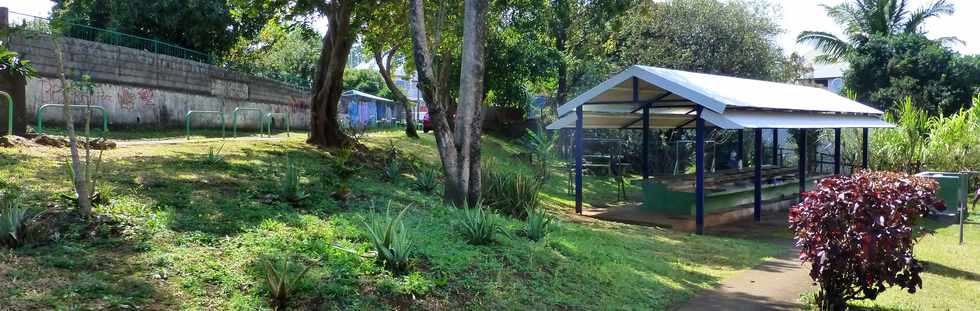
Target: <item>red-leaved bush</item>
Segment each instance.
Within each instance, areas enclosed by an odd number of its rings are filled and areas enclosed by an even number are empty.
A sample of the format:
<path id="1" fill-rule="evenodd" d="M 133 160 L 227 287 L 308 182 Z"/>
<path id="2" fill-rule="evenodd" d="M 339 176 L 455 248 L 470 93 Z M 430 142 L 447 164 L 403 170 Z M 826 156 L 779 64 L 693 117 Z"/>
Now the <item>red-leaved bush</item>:
<path id="1" fill-rule="evenodd" d="M 927 214 L 930 208 L 945 209 L 935 195 L 937 184 L 933 180 L 901 173 L 864 171 L 850 176 L 836 176 L 822 179 L 813 191 L 802 194 L 804 201 L 790 209 L 789 226 L 795 232 L 796 244 L 801 250 L 800 259 L 811 263 L 810 276 L 821 285 L 816 304 L 823 310 L 844 310 L 849 299 L 874 299 L 887 288 L 896 285 L 913 293 L 923 285 L 919 274 L 923 267 L 913 256 L 913 244 L 917 238 L 912 226 L 916 221 Z"/>

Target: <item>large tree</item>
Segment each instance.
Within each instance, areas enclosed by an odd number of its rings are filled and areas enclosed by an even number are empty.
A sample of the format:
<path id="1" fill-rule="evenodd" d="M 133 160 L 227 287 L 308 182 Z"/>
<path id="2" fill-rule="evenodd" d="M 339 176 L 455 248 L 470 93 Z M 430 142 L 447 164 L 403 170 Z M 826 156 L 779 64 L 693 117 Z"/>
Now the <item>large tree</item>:
<path id="1" fill-rule="evenodd" d="M 945 0 L 940 0 L 915 10 L 910 9 L 906 0 L 850 0 L 834 6 L 823 5 L 827 15 L 844 27 L 846 38 L 841 38 L 829 32 L 823 31 L 803 31 L 798 36 L 797 41 L 801 43 L 810 43 L 823 53 L 816 59 L 823 62 L 838 62 L 849 52 L 870 40 L 875 36 L 889 36 L 898 34 L 923 33 L 922 26 L 926 20 L 935 17 L 952 14 L 954 10 L 953 5 Z"/>
<path id="2" fill-rule="evenodd" d="M 378 67 L 378 71 L 389 91 L 396 101 L 403 105 L 405 112 L 406 135 L 411 138 L 419 138 L 416 129 L 415 116 L 412 112 L 413 104 L 400 88 L 395 84 L 394 77 L 397 67 L 404 64 L 410 54 L 411 48 L 410 34 L 408 30 L 408 21 L 405 12 L 407 1 L 403 0 L 390 0 L 383 3 L 374 9 L 362 32 L 362 41 Z M 400 58 L 403 62 L 397 62 Z"/>
<path id="3" fill-rule="evenodd" d="M 458 3 L 439 1 L 433 24 L 427 24 L 424 0 L 409 0 L 409 17 L 413 48 L 413 55 L 419 78 L 419 84 L 423 97 L 428 105 L 434 129 L 437 147 L 442 163 L 445 180 L 445 198 L 461 206 L 465 201 L 472 205 L 479 200 L 481 187 L 480 171 L 482 106 L 484 97 L 484 57 L 487 34 L 487 20 L 488 4 L 486 0 L 465 0 L 462 27 L 462 38 L 447 36 L 445 30 L 459 21 L 453 19 L 451 12 L 456 10 Z M 449 112 L 454 104 L 448 88 L 451 64 L 450 58 L 456 42 L 460 42 L 459 101 L 455 114 Z"/>
<path id="4" fill-rule="evenodd" d="M 350 138 L 341 131 L 337 116 L 339 100 L 343 91 L 343 77 L 348 58 L 355 36 L 356 26 L 352 27 L 352 20 L 357 3 L 353 0 L 332 0 L 314 6 L 316 10 L 325 16 L 328 22 L 328 29 L 322 40 L 322 44 L 312 91 L 310 134 L 307 143 L 322 147 L 340 147 L 350 143 Z"/>

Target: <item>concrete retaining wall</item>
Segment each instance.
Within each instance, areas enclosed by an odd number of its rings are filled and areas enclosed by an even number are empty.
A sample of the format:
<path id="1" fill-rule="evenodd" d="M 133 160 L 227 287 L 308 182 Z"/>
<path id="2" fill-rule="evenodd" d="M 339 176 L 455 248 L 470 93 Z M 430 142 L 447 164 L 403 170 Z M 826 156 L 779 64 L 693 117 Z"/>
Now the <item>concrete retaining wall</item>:
<path id="1" fill-rule="evenodd" d="M 185 114 L 190 110 L 213 110 L 226 112 L 226 124 L 230 129 L 233 110 L 238 107 L 255 107 L 267 112 L 284 113 L 289 111 L 291 128 L 306 129 L 309 125 L 309 91 L 301 90 L 280 82 L 227 70 L 211 65 L 135 49 L 70 38 L 62 38 L 67 75 L 76 78 L 83 74 L 89 74 L 96 84 L 94 95 L 88 96 L 75 95 L 71 99 L 74 104 L 83 104 L 87 100 L 104 107 L 110 114 L 110 127 L 183 127 Z M 49 36 L 34 34 L 18 34 L 11 38 L 9 46 L 34 64 L 40 77 L 29 80 L 25 88 L 27 115 L 33 125 L 37 107 L 47 104 L 63 104 L 62 90 L 54 44 Z M 259 118 L 255 112 L 245 112 L 239 116 L 238 125 L 247 128 L 257 128 Z M 218 126 L 217 116 L 198 115 L 193 118 L 192 126 Z M 46 122 L 57 122 L 61 120 L 60 108 L 52 108 L 43 114 Z M 280 116 L 275 124 L 282 124 Z"/>

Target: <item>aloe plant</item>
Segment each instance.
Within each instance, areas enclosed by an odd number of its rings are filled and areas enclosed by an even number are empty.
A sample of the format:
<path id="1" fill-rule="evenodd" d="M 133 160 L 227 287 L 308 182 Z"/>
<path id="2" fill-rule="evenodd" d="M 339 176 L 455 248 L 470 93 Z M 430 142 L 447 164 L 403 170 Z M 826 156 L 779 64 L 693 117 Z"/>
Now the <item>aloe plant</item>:
<path id="1" fill-rule="evenodd" d="M 31 228 L 35 222 L 40 213 L 35 210 L 20 206 L 15 202 L 11 200 L 6 200 L 0 203 L 0 245 L 11 248 L 15 248 L 26 244 L 32 237 L 30 236 Z"/>
<path id="2" fill-rule="evenodd" d="M 280 182 L 280 193 L 281 197 L 290 202 L 298 202 L 309 196 L 302 187 L 300 180 L 300 174 L 299 170 L 287 156 L 287 161 L 284 174 Z"/>
<path id="3" fill-rule="evenodd" d="M 456 228 L 468 243 L 475 245 L 483 245 L 490 244 L 496 241 L 496 234 L 501 233 L 506 234 L 497 215 L 483 206 L 482 202 L 478 202 L 475 207 L 460 209 L 454 207 L 450 207 L 456 215 Z"/>
<path id="4" fill-rule="evenodd" d="M 532 209 L 528 209 L 526 222 L 523 231 L 524 236 L 533 241 L 538 241 L 544 238 L 548 234 L 554 230 L 554 219 L 547 214 L 542 208 L 534 208 Z"/>
<path id="5" fill-rule="evenodd" d="M 372 246 L 377 254 L 377 260 L 384 266 L 394 272 L 399 273 L 404 272 L 408 269 L 414 246 L 409 238 L 409 234 L 404 225 L 402 218 L 410 206 L 406 206 L 397 216 L 391 218 L 390 209 L 386 210 L 385 216 L 379 216 L 368 222 L 363 223 Z"/>
<path id="6" fill-rule="evenodd" d="M 208 146 L 208 153 L 203 161 L 207 164 L 212 165 L 222 163 L 224 159 L 220 154 L 225 144 L 223 144 L 217 148 L 213 146 Z"/>
<path id="7" fill-rule="evenodd" d="M 414 186 L 416 190 L 426 193 L 431 193 L 437 188 L 438 184 L 437 172 L 434 170 L 430 170 L 426 169 L 428 170 L 423 170 L 416 174 L 416 179 L 414 183 Z"/>
<path id="8" fill-rule="evenodd" d="M 291 262 L 288 258 L 284 257 L 277 261 L 267 261 L 264 265 L 268 284 L 270 287 L 271 299 L 274 310 L 284 310 L 287 308 L 289 299 L 295 292 L 296 288 L 310 268 L 301 264 Z"/>

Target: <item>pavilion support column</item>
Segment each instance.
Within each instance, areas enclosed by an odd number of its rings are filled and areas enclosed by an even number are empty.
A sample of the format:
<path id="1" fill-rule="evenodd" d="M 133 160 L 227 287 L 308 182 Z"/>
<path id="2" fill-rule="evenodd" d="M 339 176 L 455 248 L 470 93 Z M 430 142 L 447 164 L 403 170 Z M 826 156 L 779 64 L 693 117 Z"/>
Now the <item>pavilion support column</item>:
<path id="1" fill-rule="evenodd" d="M 584 148 L 583 139 L 583 110 L 582 106 L 576 107 L 576 118 L 574 138 L 574 143 L 575 173 L 575 213 L 582 214 L 583 198 L 583 183 L 582 179 L 583 157 Z"/>
<path id="2" fill-rule="evenodd" d="M 701 115 L 702 107 L 698 107 L 697 113 L 695 142 L 696 156 L 696 179 L 695 183 L 696 209 L 695 213 L 696 221 L 696 233 L 700 235 L 704 233 L 704 216 L 705 194 L 704 176 L 705 172 L 705 156 L 704 152 L 705 138 L 705 122 Z"/>
<path id="3" fill-rule="evenodd" d="M 799 201 L 802 202 L 803 198 L 802 193 L 806 191 L 806 163 L 807 161 L 806 156 L 807 152 L 806 147 L 806 129 L 799 129 L 798 148 L 798 167 L 799 189 Z"/>
<path id="4" fill-rule="evenodd" d="M 755 222 L 761 222 L 762 202 L 762 162 L 763 146 L 762 137 L 763 135 L 761 127 L 754 130 L 754 179 L 753 177 L 754 184 L 754 201 L 753 218 Z"/>
<path id="5" fill-rule="evenodd" d="M 646 189 L 646 183 L 649 178 L 651 171 L 649 159 L 649 142 L 650 138 L 649 127 L 650 108 L 649 104 L 644 103 L 642 109 L 642 144 L 641 153 L 643 184 L 643 189 Z M 638 78 L 634 77 L 632 79 L 632 95 L 634 103 L 639 102 L 638 85 Z"/>
<path id="6" fill-rule="evenodd" d="M 742 163 L 742 162 L 744 158 L 744 132 L 743 128 L 738 130 L 737 145 L 738 147 L 736 157 L 736 161 L 738 161 L 738 163 Z M 741 166 L 736 168 L 741 169 Z"/>
<path id="7" fill-rule="evenodd" d="M 863 128 L 862 131 L 862 169 L 866 170 L 870 170 L 869 163 L 868 151 L 869 149 L 869 128 Z"/>
<path id="8" fill-rule="evenodd" d="M 773 140 L 772 149 L 772 164 L 775 166 L 782 166 L 780 165 L 779 156 L 779 146 L 778 133 L 778 129 L 774 128 L 772 130 L 772 142 Z"/>
<path id="9" fill-rule="evenodd" d="M 841 173 L 841 128 L 835 128 L 834 131 L 834 175 L 840 175 Z"/>

